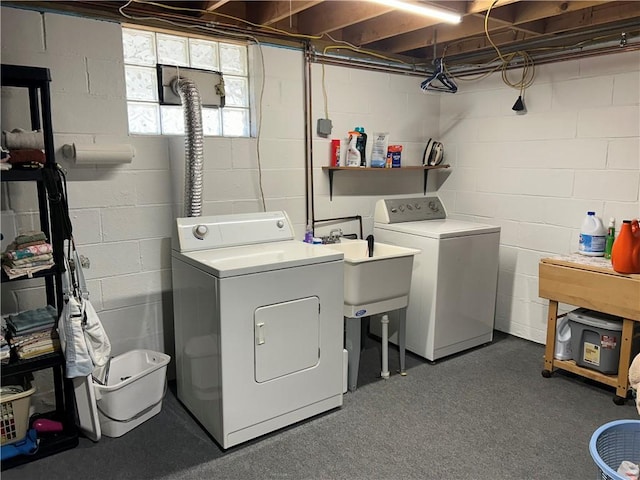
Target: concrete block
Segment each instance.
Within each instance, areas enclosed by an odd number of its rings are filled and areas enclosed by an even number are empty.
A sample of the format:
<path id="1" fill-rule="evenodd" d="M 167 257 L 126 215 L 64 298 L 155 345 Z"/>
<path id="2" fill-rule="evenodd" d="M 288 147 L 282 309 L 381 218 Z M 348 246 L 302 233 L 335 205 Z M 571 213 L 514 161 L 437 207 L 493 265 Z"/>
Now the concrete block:
<path id="1" fill-rule="evenodd" d="M 120 23 L 91 19 L 83 17 L 50 13 L 44 13 L 47 51 L 54 55 L 75 56 L 123 62 L 122 36 Z"/>
<path id="2" fill-rule="evenodd" d="M 174 226 L 173 224 L 172 209 L 170 205 L 150 206 L 141 206 L 137 205 L 132 207 L 114 208 L 106 209 L 102 211 L 101 217 L 104 240 L 106 242 L 112 242 L 141 239 L 171 237 Z"/>
<path id="3" fill-rule="evenodd" d="M 567 139 L 575 137 L 576 114 L 572 112 L 555 112 L 553 113 L 541 114 L 529 113 L 525 115 L 518 116 L 514 114 L 500 117 L 491 117 L 480 119 L 472 125 L 477 128 L 473 138 L 484 141 L 500 141 L 507 139 L 512 141 L 529 140 Z"/>
<path id="4" fill-rule="evenodd" d="M 283 196 L 287 197 L 304 196 L 305 190 L 304 169 L 290 170 L 274 170 L 270 169 L 263 171 L 262 175 L 263 187 L 264 191 L 269 193 L 272 196 Z"/>
<path id="5" fill-rule="evenodd" d="M 129 275 L 122 275 L 118 277 L 106 278 L 101 281 L 103 294 L 104 308 L 109 309 L 120 308 L 135 305 L 145 305 L 149 303 L 161 302 L 163 293 L 171 291 L 171 269 L 163 270 L 143 272 Z"/>
<path id="6" fill-rule="evenodd" d="M 140 252 L 143 271 L 154 271 L 171 268 L 171 238 L 157 238 L 140 240 Z"/>
<path id="7" fill-rule="evenodd" d="M 617 75 L 614 78 L 613 103 L 615 105 L 640 105 L 640 66 L 639 70 L 623 74 Z"/>
<path id="8" fill-rule="evenodd" d="M 89 94 L 93 95 L 104 96 L 112 99 L 116 102 L 126 98 L 126 88 L 124 70 L 124 62 L 117 60 L 110 60 L 98 59 L 89 57 L 86 61 Z"/>
<path id="9" fill-rule="evenodd" d="M 127 242 L 122 242 L 104 243 L 92 245 L 85 245 L 82 249 L 82 254 L 88 257 L 91 261 L 91 268 L 84 270 L 86 280 L 99 279 L 103 279 L 109 277 L 125 275 L 139 272 L 141 268 L 139 250 L 139 245 L 137 241 L 131 241 Z"/>
<path id="10" fill-rule="evenodd" d="M 620 170 L 608 170 L 606 171 L 579 171 L 575 172 L 574 190 L 573 194 L 575 198 L 596 199 L 611 201 L 636 201 L 638 196 L 638 190 L 640 183 L 640 171 L 633 172 Z"/>
<path id="11" fill-rule="evenodd" d="M 222 161 L 218 164 L 218 168 L 249 169 L 254 169 L 258 168 L 257 155 L 257 148 L 256 150 L 257 140 L 254 138 L 233 138 L 226 141 L 225 146 L 230 145 L 230 152 L 226 154 L 226 159 L 221 159 Z M 263 150 L 261 157 L 262 168 L 272 168 L 271 159 Z M 221 151 L 221 156 L 225 155 L 225 151 Z M 229 165 L 228 158 L 232 159 Z"/>
<path id="12" fill-rule="evenodd" d="M 295 139 L 260 139 L 260 150 L 262 163 L 263 167 L 280 169 L 299 168 L 304 165 L 305 152 L 304 141 Z M 315 145 L 321 145 L 325 144 L 327 155 L 327 166 L 328 164 L 328 152 L 329 144 L 328 140 L 323 139 L 318 141 L 314 141 L 314 165 L 323 165 L 323 150 L 316 150 Z M 255 151 L 255 140 L 253 139 L 247 143 L 246 139 L 242 145 L 250 151 Z M 236 145 L 241 143 L 241 139 L 233 139 L 234 163 L 236 158 Z M 251 154 L 247 151 L 247 155 Z"/>
<path id="13" fill-rule="evenodd" d="M 616 139 L 609 141 L 608 145 L 607 164 L 607 168 L 618 169 L 626 169 L 636 171 L 640 171 L 640 138 L 625 138 L 623 139 Z"/>
<path id="14" fill-rule="evenodd" d="M 613 107 L 582 110 L 578 112 L 577 136 L 581 138 L 604 138 L 637 137 L 640 130 L 640 115 L 638 115 L 638 106 L 613 106 Z"/>
<path id="15" fill-rule="evenodd" d="M 97 179 L 94 172 L 86 170 L 76 169 L 74 172 L 74 180 L 68 179 L 67 187 L 70 207 L 81 206 L 84 208 L 111 208 L 119 206 L 133 205 L 135 202 L 135 177 L 125 173 L 119 173 L 113 174 L 111 178 L 105 179 Z"/>
<path id="16" fill-rule="evenodd" d="M 177 137 L 145 136 L 129 136 L 128 143 L 132 145 L 136 150 L 136 154 L 129 168 L 137 170 L 170 170 L 169 151 L 169 141 L 175 138 L 177 142 Z M 184 153 L 184 139 L 181 140 L 182 148 Z"/>
<path id="17" fill-rule="evenodd" d="M 167 170 L 160 170 L 154 171 L 149 170 L 145 171 L 132 173 L 134 177 L 136 197 L 135 203 L 139 206 L 146 205 L 156 205 L 169 204 L 172 198 L 171 191 L 172 186 L 171 173 Z"/>
<path id="18" fill-rule="evenodd" d="M 14 8 L 9 8 L 3 6 L 0 11 L 0 19 L 1 31 L 0 36 L 1 42 L 2 62 L 10 64 L 15 63 L 11 58 L 16 54 L 21 55 L 25 53 L 32 53 L 36 52 L 43 53 L 45 50 L 43 20 L 42 14 L 39 12 Z"/>
<path id="19" fill-rule="evenodd" d="M 554 111 L 559 111 L 568 110 L 572 111 L 590 108 L 605 107 L 611 105 L 613 92 L 614 78 L 611 76 L 599 76 L 588 78 L 576 79 L 569 81 L 554 83 L 552 86 L 552 107 Z"/>
<path id="20" fill-rule="evenodd" d="M 205 201 L 213 201 L 228 200 L 226 201 L 253 199 L 259 197 L 258 179 L 257 171 L 251 170 L 222 170 L 217 172 L 212 171 L 206 172 L 203 177 L 204 191 L 203 196 Z"/>
<path id="21" fill-rule="evenodd" d="M 77 245 L 94 244 L 102 242 L 102 237 L 100 217 L 100 210 L 98 209 L 71 208 L 69 214 L 73 229 L 74 239 Z"/>
<path id="22" fill-rule="evenodd" d="M 62 93 L 58 93 L 52 97 L 52 120 L 55 131 L 59 133 L 99 134 L 112 135 L 126 135 L 128 131 L 127 109 L 125 99 L 120 99 L 92 96 L 87 94 L 83 95 Z"/>

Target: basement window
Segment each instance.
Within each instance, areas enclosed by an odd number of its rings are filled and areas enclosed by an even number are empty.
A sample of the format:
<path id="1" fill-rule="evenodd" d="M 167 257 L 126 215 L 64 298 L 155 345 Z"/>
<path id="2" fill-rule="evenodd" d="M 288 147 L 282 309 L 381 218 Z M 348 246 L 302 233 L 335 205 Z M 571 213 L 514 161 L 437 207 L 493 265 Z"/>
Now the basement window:
<path id="1" fill-rule="evenodd" d="M 156 64 L 167 64 L 223 72 L 225 85 L 225 108 L 203 108 L 202 112 L 204 136 L 243 137 L 250 137 L 250 119 L 249 86 L 247 59 L 247 49 L 245 45 L 222 42 L 137 29 L 122 28 L 129 129 L 130 134 L 151 135 L 184 135 L 184 119 L 182 107 L 159 105 Z"/>

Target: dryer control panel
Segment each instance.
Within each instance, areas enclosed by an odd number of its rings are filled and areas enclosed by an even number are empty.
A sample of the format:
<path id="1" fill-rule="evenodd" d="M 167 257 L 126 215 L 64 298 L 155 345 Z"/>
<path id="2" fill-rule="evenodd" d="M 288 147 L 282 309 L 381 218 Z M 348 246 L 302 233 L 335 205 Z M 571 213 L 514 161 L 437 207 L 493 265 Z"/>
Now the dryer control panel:
<path id="1" fill-rule="evenodd" d="M 266 212 L 210 216 L 177 218 L 173 241 L 173 249 L 182 252 L 262 243 L 279 241 L 294 240 L 294 234 L 293 227 L 285 211 L 276 211 L 274 212 Z"/>
<path id="2" fill-rule="evenodd" d="M 379 200 L 376 204 L 374 216 L 374 221 L 380 223 L 392 224 L 394 223 L 442 219 L 446 218 L 446 213 L 443 204 L 437 196 L 431 196 L 427 197 L 401 198 Z"/>

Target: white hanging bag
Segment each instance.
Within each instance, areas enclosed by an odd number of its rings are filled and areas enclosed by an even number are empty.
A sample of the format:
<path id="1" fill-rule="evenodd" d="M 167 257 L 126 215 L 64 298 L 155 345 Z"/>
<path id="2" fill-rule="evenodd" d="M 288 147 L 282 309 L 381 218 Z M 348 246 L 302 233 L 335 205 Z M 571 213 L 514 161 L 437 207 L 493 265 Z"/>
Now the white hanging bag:
<path id="1" fill-rule="evenodd" d="M 105 369 L 108 365 L 111 351 L 111 344 L 95 310 L 90 301 L 79 256 L 71 239 L 71 261 L 65 254 L 65 271 L 62 275 L 62 283 L 64 303 L 58 327 L 61 344 L 66 360 L 66 374 L 67 378 L 85 377 L 92 374 L 99 380 L 105 379 Z"/>

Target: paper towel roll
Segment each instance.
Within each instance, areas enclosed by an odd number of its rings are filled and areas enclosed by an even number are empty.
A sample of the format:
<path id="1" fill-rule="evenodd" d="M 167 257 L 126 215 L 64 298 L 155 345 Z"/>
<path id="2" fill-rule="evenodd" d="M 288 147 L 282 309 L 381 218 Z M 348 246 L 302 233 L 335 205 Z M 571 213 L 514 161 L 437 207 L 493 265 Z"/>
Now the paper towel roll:
<path id="1" fill-rule="evenodd" d="M 73 158 L 77 165 L 111 164 L 130 163 L 135 155 L 135 149 L 131 145 L 125 144 L 74 144 L 63 146 L 63 153 L 66 157 Z"/>

